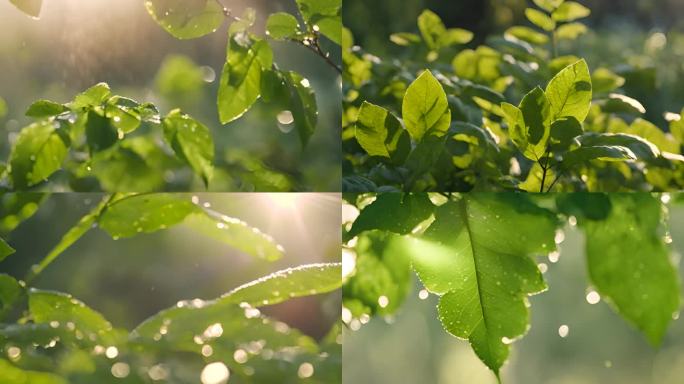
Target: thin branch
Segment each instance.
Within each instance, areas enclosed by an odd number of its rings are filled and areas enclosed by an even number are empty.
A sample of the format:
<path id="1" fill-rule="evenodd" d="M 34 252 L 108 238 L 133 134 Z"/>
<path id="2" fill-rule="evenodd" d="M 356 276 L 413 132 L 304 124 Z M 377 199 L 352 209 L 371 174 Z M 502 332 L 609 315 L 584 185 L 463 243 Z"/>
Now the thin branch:
<path id="1" fill-rule="evenodd" d="M 342 68 L 335 63 L 330 57 L 329 53 L 324 52 L 321 47 L 318 35 L 313 38 L 306 38 L 303 40 L 291 39 L 288 40 L 297 43 L 303 46 L 311 51 L 323 59 L 328 65 L 334 69 L 341 75 L 343 72 Z"/>

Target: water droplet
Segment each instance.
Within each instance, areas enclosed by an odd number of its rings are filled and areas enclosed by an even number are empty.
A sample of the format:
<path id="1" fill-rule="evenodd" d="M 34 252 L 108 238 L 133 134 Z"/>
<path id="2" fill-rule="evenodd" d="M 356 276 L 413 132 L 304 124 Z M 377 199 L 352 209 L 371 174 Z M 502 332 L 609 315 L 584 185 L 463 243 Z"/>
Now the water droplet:
<path id="1" fill-rule="evenodd" d="M 604 366 L 607 368 L 611 368 L 612 366 L 612 361 L 608 360 L 604 361 Z"/>
<path id="2" fill-rule="evenodd" d="M 564 338 L 568 336 L 569 332 L 569 328 L 566 324 L 562 325 L 558 328 L 558 333 L 561 338 Z"/>
<path id="3" fill-rule="evenodd" d="M 155 381 L 159 381 L 168 379 L 168 371 L 165 366 L 161 364 L 159 364 L 152 366 L 148 371 L 148 375 L 151 379 Z"/>
<path id="4" fill-rule="evenodd" d="M 551 263 L 555 263 L 559 261 L 560 254 L 558 251 L 554 251 L 554 252 L 549 253 L 548 258 Z"/>
<path id="5" fill-rule="evenodd" d="M 17 347 L 12 346 L 7 349 L 7 354 L 10 359 L 11 360 L 15 361 L 20 359 L 21 357 L 21 349 Z"/>
<path id="6" fill-rule="evenodd" d="M 248 355 L 246 351 L 242 349 L 238 349 L 233 353 L 233 358 L 237 363 L 242 364 L 246 363 L 248 359 Z"/>
<path id="7" fill-rule="evenodd" d="M 575 216 L 571 216 L 568 218 L 568 222 L 570 226 L 576 226 L 577 224 L 577 220 Z"/>
<path id="8" fill-rule="evenodd" d="M 424 300 L 428 298 L 429 296 L 429 292 L 425 289 L 423 289 L 419 291 L 418 297 L 422 300 Z"/>
<path id="9" fill-rule="evenodd" d="M 352 321 L 353 317 L 352 311 L 345 307 L 343 307 L 342 310 L 342 315 L 341 317 L 343 322 L 347 324 L 348 324 Z"/>
<path id="10" fill-rule="evenodd" d="M 388 306 L 389 302 L 389 300 L 387 296 L 386 296 L 383 295 L 378 298 L 378 304 L 381 308 L 385 308 Z"/>
<path id="11" fill-rule="evenodd" d="M 302 363 L 299 367 L 298 372 L 298 376 L 301 378 L 307 378 L 311 377 L 314 373 L 314 368 L 312 364 L 308 363 Z"/>
<path id="12" fill-rule="evenodd" d="M 600 296 L 598 292 L 591 290 L 586 295 L 586 301 L 590 304 L 596 304 L 600 302 Z"/>
<path id="13" fill-rule="evenodd" d="M 130 368 L 128 364 L 123 362 L 118 362 L 114 364 L 113 364 L 111 368 L 111 373 L 114 377 L 119 378 L 124 378 L 128 376 L 130 372 Z"/>
<path id="14" fill-rule="evenodd" d="M 203 356 L 208 357 L 212 355 L 213 353 L 213 348 L 209 345 L 203 345 L 201 349 L 201 352 Z"/>
<path id="15" fill-rule="evenodd" d="M 511 344 L 515 340 L 506 337 L 502 337 L 501 339 L 502 343 L 506 344 L 507 345 Z"/>
<path id="16" fill-rule="evenodd" d="M 117 347 L 113 346 L 111 346 L 106 348 L 105 355 L 108 358 L 113 359 L 117 357 L 119 353 Z"/>
<path id="17" fill-rule="evenodd" d="M 220 362 L 215 362 L 206 365 L 203 369 L 201 373 L 200 377 L 202 384 L 222 384 L 227 383 L 230 373 L 228 369 L 224 363 Z"/>

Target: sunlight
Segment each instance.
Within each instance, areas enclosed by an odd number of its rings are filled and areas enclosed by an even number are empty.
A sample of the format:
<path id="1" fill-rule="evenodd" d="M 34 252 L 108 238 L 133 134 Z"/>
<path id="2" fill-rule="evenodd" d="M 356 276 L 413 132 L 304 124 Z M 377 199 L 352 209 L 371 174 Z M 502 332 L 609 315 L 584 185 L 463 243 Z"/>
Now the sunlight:
<path id="1" fill-rule="evenodd" d="M 265 195 L 270 206 L 276 210 L 292 210 L 296 209 L 299 202 L 300 198 L 297 194 L 293 193 L 270 193 Z"/>

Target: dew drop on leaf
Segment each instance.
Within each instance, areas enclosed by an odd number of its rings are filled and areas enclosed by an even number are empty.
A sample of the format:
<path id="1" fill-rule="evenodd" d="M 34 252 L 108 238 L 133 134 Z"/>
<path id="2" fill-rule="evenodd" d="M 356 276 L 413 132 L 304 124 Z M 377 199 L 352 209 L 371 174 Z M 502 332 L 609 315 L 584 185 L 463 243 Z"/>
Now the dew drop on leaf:
<path id="1" fill-rule="evenodd" d="M 558 328 L 558 333 L 561 338 L 564 338 L 568 336 L 569 332 L 569 328 L 566 324 L 562 325 Z"/>
<path id="2" fill-rule="evenodd" d="M 220 384 L 227 383 L 230 373 L 228 369 L 224 363 L 220 362 L 215 362 L 206 365 L 203 369 L 201 373 L 200 377 L 202 384 Z"/>

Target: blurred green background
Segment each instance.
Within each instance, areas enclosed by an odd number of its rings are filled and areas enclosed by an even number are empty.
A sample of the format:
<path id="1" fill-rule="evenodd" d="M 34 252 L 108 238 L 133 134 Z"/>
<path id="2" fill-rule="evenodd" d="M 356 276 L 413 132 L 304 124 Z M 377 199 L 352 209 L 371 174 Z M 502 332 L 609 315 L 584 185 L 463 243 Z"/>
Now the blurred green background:
<path id="1" fill-rule="evenodd" d="M 160 310 L 175 305 L 177 301 L 197 298 L 213 299 L 240 285 L 279 270 L 303 264 L 323 262 L 338 262 L 341 239 L 339 228 L 341 198 L 336 194 L 208 194 L 197 194 L 201 204 L 207 203 L 217 212 L 241 219 L 270 235 L 285 248 L 286 256 L 273 263 L 253 258 L 181 225 L 158 232 L 115 241 L 102 230 L 94 229 L 50 265 L 32 284 L 37 288 L 67 292 L 101 313 L 116 326 L 130 329 Z M 48 197 L 33 217 L 23 223 L 8 236 L 3 237 L 18 251 L 0 264 L 0 272 L 22 278 L 32 265 L 38 263 L 70 228 L 102 199 L 102 194 L 56 194 Z M 279 319 L 316 338 L 324 336 L 340 315 L 341 293 L 337 291 L 329 294 L 291 300 L 281 304 L 264 308 L 263 312 Z M 189 200 L 193 194 L 181 194 Z M 6 194 L 3 199 L 12 198 Z"/>
<path id="2" fill-rule="evenodd" d="M 114 92 L 137 100 L 154 102 L 165 113 L 178 106 L 212 129 L 217 149 L 216 162 L 230 165 L 247 173 L 261 173 L 263 178 L 268 179 L 266 170 L 274 170 L 288 178 L 270 186 L 260 185 L 272 180 L 251 179 L 234 181 L 237 172 L 220 176 L 211 189 L 216 191 L 289 190 L 320 191 L 338 191 L 340 187 L 340 132 L 341 100 L 339 76 L 319 58 L 300 45 L 274 42 L 275 58 L 281 69 L 296 70 L 309 79 L 316 93 L 319 107 L 319 125 L 308 146 L 302 150 L 296 130 L 278 125 L 275 108 L 260 105 L 248 112 L 244 118 L 225 126 L 219 123 L 216 104 L 218 81 L 226 55 L 227 23 L 215 33 L 195 40 L 177 40 L 156 24 L 148 14 L 142 0 L 45 0 L 40 20 L 33 20 L 12 6 L 8 0 L 0 0 L 0 22 L 3 32 L 0 36 L 0 129 L 5 139 L 0 141 L 0 158 L 7 158 L 10 146 L 20 129 L 30 122 L 22 114 L 34 100 L 45 98 L 60 102 L 70 101 L 75 94 L 99 82 L 108 82 Z M 295 0 L 224 0 L 225 4 L 238 16 L 248 6 L 257 9 L 257 25 L 254 30 L 262 32 L 268 14 L 280 11 L 296 12 Z M 339 48 L 326 41 L 324 46 L 335 58 L 339 56 Z M 201 184 L 197 182 L 197 190 L 203 190 Z"/>
<path id="3" fill-rule="evenodd" d="M 560 246 L 560 259 L 554 264 L 545 258 L 538 260 L 549 268 L 544 276 L 549 286 L 549 291 L 531 297 L 531 328 L 526 336 L 513 344 L 509 361 L 502 370 L 502 377 L 507 384 L 590 384 L 613 383 L 638 384 L 679 384 L 684 376 L 684 323 L 681 319 L 673 321 L 660 349 L 652 349 L 643 336 L 612 311 L 604 301 L 591 305 L 586 301 L 587 287 L 583 235 L 575 227 L 566 227 L 564 241 Z M 356 332 L 345 329 L 343 348 L 343 383 L 383 383 L 487 384 L 496 382 L 494 376 L 478 359 L 466 341 L 459 340 L 445 332 L 437 319 L 436 306 L 438 298 L 432 294 L 425 300 L 418 299 L 418 291 L 423 288 L 417 283 L 404 306 L 393 319 L 373 319 Z M 673 205 L 670 209 L 669 227 L 677 260 L 684 251 L 684 205 Z M 569 331 L 565 338 L 559 337 L 559 327 L 566 325 Z M 684 280 L 684 269 L 680 274 Z"/>
<path id="4" fill-rule="evenodd" d="M 592 12 L 590 17 L 581 21 L 592 30 L 586 35 L 582 36 L 574 43 L 563 44 L 560 48 L 560 54 L 571 54 L 586 58 L 592 70 L 602 65 L 618 72 L 627 65 L 640 69 L 639 78 L 628 78 L 624 88 L 626 94 L 639 100 L 647 108 L 646 118 L 662 126 L 666 125 L 663 116 L 664 112 L 679 112 L 684 106 L 684 87 L 679 86 L 684 80 L 684 10 L 684 0 L 577 0 L 582 4 L 590 8 Z M 355 42 L 368 52 L 384 58 L 395 57 L 401 58 L 406 49 L 393 44 L 388 40 L 391 33 L 417 31 L 416 20 L 421 11 L 426 8 L 433 10 L 442 18 L 447 26 L 465 28 L 475 32 L 475 38 L 467 47 L 474 47 L 486 43 L 487 36 L 501 34 L 509 27 L 515 25 L 531 26 L 524 16 L 525 7 L 535 7 L 531 0 L 407 0 L 400 2 L 386 0 L 371 2 L 360 0 L 345 0 L 343 10 L 344 23 L 354 34 Z"/>

